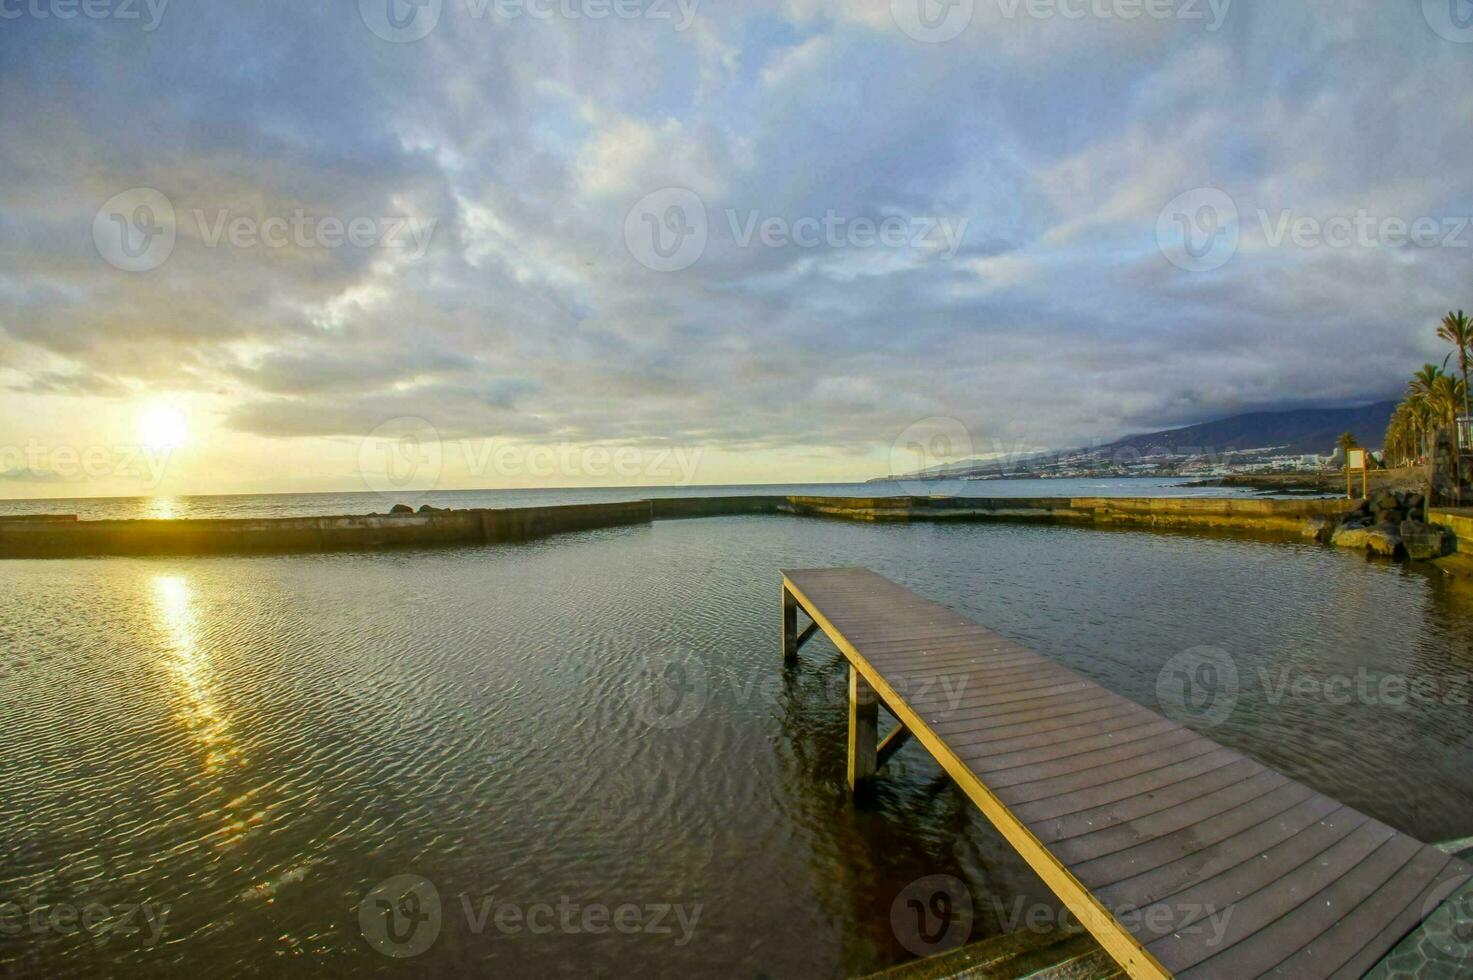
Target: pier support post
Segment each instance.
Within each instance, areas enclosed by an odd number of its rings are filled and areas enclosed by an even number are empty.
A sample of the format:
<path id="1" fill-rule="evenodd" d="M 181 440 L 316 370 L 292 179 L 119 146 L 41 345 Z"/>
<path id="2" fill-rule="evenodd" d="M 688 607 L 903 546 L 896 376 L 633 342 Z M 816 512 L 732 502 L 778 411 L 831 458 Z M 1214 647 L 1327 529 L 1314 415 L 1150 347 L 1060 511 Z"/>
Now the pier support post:
<path id="1" fill-rule="evenodd" d="M 782 590 L 782 649 L 784 664 L 791 664 L 797 661 L 798 654 L 797 617 L 797 603 L 795 598 L 784 583 Z"/>
<path id="2" fill-rule="evenodd" d="M 848 783 L 852 791 L 859 791 L 864 783 L 876 774 L 878 766 L 877 752 L 878 732 L 878 699 L 875 691 L 855 667 L 850 665 L 849 702 Z"/>

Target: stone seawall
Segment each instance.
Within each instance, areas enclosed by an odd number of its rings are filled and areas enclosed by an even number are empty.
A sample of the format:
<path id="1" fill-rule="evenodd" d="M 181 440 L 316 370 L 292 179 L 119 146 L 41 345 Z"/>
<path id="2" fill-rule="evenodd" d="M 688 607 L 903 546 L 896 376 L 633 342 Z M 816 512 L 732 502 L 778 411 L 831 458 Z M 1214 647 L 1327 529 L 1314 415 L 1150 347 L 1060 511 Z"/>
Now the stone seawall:
<path id="1" fill-rule="evenodd" d="M 0 520 L 0 557 L 69 557 L 73 556 L 288 553 L 457 545 L 526 540 L 562 532 L 651 522 L 649 501 L 627 503 L 445 511 L 384 515 L 245 519 L 112 520 L 51 522 Z"/>
<path id="2" fill-rule="evenodd" d="M 1473 508 L 1431 508 L 1428 513 L 1429 522 L 1441 525 L 1452 530 L 1457 539 L 1457 553 L 1473 557 Z"/>
<path id="3" fill-rule="evenodd" d="M 1023 521 L 1088 525 L 1252 530 L 1298 535 L 1309 518 L 1342 516 L 1351 506 L 1345 501 L 1329 499 L 1151 498 L 967 498 L 911 497 L 839 498 L 803 496 L 721 496 L 694 498 L 661 498 L 617 503 L 435 511 L 387 515 L 243 519 L 114 520 L 87 521 L 0 518 L 0 557 L 59 557 L 101 555 L 230 554 L 311 552 L 478 544 L 526 540 L 569 531 L 647 523 L 656 520 L 748 514 L 782 514 L 858 521 Z"/>

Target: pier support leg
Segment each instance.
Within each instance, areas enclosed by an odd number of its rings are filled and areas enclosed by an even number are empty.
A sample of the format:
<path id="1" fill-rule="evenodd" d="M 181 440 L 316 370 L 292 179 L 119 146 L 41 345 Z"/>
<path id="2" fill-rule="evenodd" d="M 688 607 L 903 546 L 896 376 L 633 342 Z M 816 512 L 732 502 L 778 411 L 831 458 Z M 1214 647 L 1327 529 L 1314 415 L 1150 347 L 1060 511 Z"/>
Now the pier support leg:
<path id="1" fill-rule="evenodd" d="M 782 649 L 784 664 L 791 664 L 797 661 L 798 654 L 797 617 L 797 601 L 784 584 L 782 588 Z"/>
<path id="2" fill-rule="evenodd" d="M 849 706 L 848 783 L 852 791 L 859 791 L 864 783 L 875 775 L 878 767 L 877 753 L 878 729 L 878 698 L 873 689 L 856 668 L 850 665 Z"/>

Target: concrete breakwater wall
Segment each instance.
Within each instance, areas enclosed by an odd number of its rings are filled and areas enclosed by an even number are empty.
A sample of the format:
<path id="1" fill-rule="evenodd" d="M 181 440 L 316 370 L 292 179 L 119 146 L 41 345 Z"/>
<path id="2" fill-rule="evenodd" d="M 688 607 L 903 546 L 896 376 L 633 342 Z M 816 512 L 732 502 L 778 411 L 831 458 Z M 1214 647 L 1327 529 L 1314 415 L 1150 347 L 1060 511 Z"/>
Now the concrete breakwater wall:
<path id="1" fill-rule="evenodd" d="M 562 532 L 651 522 L 650 501 L 620 503 L 493 509 L 452 510 L 386 515 L 236 519 L 115 520 L 40 522 L 0 518 L 0 557 L 56 557 L 102 555 L 140 555 L 290 553 L 475 544 L 526 540 Z"/>
<path id="2" fill-rule="evenodd" d="M 1319 499 L 1161 498 L 973 498 L 905 497 L 845 498 L 796 496 L 717 496 L 643 500 L 615 503 L 493 509 L 442 510 L 386 515 L 237 519 L 114 520 L 79 521 L 0 518 L 0 557 L 58 557 L 99 555 L 230 554 L 310 552 L 477 544 L 526 540 L 569 531 L 647 523 L 656 520 L 747 514 L 781 514 L 861 521 L 1024 521 L 1083 525 L 1242 529 L 1298 535 L 1309 518 L 1342 516 L 1351 507 L 1345 500 Z"/>
<path id="3" fill-rule="evenodd" d="M 1432 508 L 1428 514 L 1428 521 L 1449 528 L 1457 539 L 1457 553 L 1473 556 L 1473 508 Z"/>
<path id="4" fill-rule="evenodd" d="M 1192 528 L 1230 528 L 1299 534 L 1309 518 L 1340 516 L 1352 506 L 1343 499 L 1161 498 L 958 498 L 934 497 L 851 498 L 787 497 L 779 511 L 807 515 L 878 521 L 984 521 L 988 520 L 1107 525 L 1139 525 Z"/>

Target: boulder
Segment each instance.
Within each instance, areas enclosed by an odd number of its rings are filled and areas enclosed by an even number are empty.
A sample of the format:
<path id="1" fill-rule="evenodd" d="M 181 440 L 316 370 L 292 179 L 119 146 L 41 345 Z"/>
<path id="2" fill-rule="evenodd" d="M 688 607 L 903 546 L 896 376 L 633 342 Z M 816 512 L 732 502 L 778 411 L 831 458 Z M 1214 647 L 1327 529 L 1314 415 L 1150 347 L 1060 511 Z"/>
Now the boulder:
<path id="1" fill-rule="evenodd" d="M 1367 530 L 1366 546 L 1369 553 L 1388 558 L 1404 557 L 1406 550 L 1397 524 L 1384 523 Z"/>
<path id="2" fill-rule="evenodd" d="M 1374 511 L 1388 511 L 1400 509 L 1402 503 L 1397 497 L 1394 491 L 1385 488 L 1374 491 L 1371 495 L 1369 502 L 1370 509 Z"/>
<path id="3" fill-rule="evenodd" d="M 1360 549 L 1365 549 L 1371 532 L 1370 527 L 1346 526 L 1341 527 L 1334 532 L 1331 538 L 1331 544 L 1337 547 Z"/>
<path id="4" fill-rule="evenodd" d="M 424 504 L 420 506 L 418 513 L 444 512 L 448 509 L 436 507 L 428 504 Z"/>
<path id="5" fill-rule="evenodd" d="M 1408 557 L 1417 560 L 1433 560 L 1450 554 L 1455 540 L 1452 534 L 1446 529 L 1436 525 L 1430 525 L 1414 519 L 1408 519 L 1401 524 L 1399 529 Z"/>
<path id="6" fill-rule="evenodd" d="M 1336 525 L 1329 517 L 1317 516 L 1307 520 L 1301 530 L 1302 538 L 1311 539 L 1321 543 L 1328 543 L 1336 529 Z"/>
<path id="7" fill-rule="evenodd" d="M 414 509 L 410 506 L 402 503 L 393 505 L 390 509 L 390 514 L 412 514 Z"/>
<path id="8" fill-rule="evenodd" d="M 1411 492 L 1407 494 L 1404 502 L 1405 508 L 1410 514 L 1415 515 L 1421 512 L 1423 508 L 1425 499 L 1421 493 Z"/>

